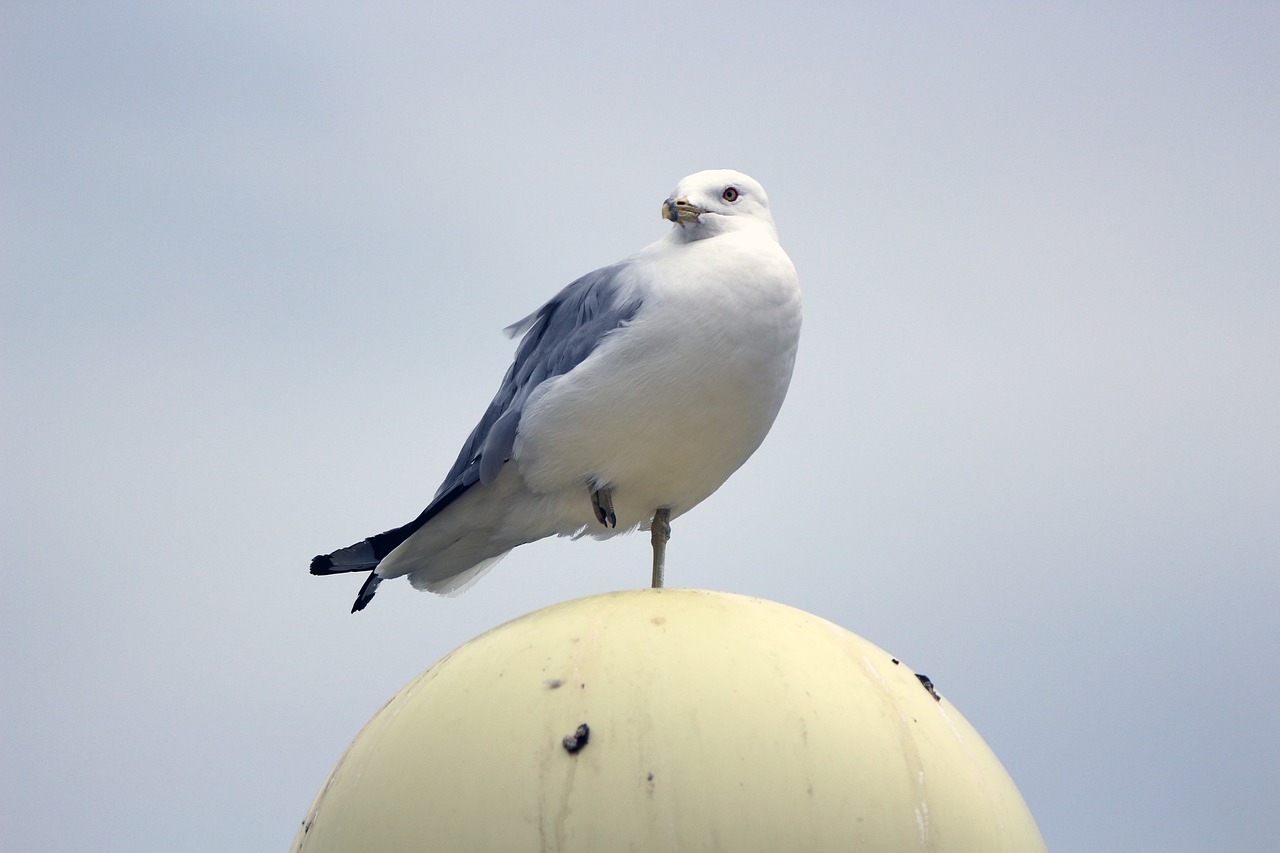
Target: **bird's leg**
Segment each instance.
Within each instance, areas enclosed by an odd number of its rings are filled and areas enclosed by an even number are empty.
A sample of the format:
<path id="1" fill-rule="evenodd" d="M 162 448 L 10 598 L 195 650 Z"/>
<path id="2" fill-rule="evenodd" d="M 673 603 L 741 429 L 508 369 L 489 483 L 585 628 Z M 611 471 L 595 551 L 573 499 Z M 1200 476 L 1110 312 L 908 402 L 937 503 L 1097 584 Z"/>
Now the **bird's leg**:
<path id="1" fill-rule="evenodd" d="M 591 493 L 591 501 L 595 516 L 600 523 L 607 527 L 616 528 L 616 518 L 612 498 L 611 489 L 606 486 L 593 489 Z"/>
<path id="2" fill-rule="evenodd" d="M 661 588 L 664 584 L 666 544 L 670 537 L 670 509 L 666 507 L 660 507 L 655 512 L 651 525 L 651 539 L 653 554 L 652 588 Z"/>

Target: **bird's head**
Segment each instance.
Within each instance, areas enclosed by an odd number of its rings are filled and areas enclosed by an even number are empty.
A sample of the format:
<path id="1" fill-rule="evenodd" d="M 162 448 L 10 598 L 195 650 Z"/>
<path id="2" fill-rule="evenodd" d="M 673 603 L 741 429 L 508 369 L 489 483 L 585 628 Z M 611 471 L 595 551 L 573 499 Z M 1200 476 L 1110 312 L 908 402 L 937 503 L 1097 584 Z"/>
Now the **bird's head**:
<path id="1" fill-rule="evenodd" d="M 695 240 L 742 229 L 764 227 L 775 240 L 777 236 L 764 188 L 748 175 L 732 170 L 707 170 L 690 175 L 680 181 L 662 206 L 662 217 L 675 223 L 674 236 L 683 241 Z"/>

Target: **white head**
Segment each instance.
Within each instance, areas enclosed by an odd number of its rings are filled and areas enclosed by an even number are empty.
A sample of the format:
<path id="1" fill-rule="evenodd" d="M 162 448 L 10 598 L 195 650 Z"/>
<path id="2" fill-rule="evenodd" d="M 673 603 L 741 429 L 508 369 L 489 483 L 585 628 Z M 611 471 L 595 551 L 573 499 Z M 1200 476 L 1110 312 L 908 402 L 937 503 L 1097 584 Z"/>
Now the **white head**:
<path id="1" fill-rule="evenodd" d="M 672 237 L 685 242 L 749 228 L 764 228 L 775 241 L 777 234 L 769 209 L 767 197 L 762 186 L 748 175 L 732 170 L 707 170 L 682 178 L 662 207 L 662 217 L 676 223 Z"/>

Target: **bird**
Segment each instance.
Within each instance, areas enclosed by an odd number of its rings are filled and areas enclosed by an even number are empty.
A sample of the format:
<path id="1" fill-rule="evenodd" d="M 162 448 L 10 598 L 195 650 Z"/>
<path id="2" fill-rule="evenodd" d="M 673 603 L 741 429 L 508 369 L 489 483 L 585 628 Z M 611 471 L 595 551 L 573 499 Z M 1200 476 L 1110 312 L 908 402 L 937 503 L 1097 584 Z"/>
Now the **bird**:
<path id="1" fill-rule="evenodd" d="M 680 180 L 660 208 L 670 228 L 661 238 L 623 260 L 579 277 L 531 314 L 504 329 L 508 337 L 522 336 L 497 392 L 427 507 L 412 521 L 311 560 L 313 575 L 368 571 L 351 612 L 365 609 L 382 581 L 406 575 L 413 587 L 445 595 L 460 594 L 515 547 L 554 535 L 605 538 L 647 528 L 653 547 L 652 586 L 663 585 L 670 523 L 712 495 L 759 448 L 780 410 L 793 373 L 802 319 L 797 270 L 780 244 L 765 191 L 755 179 L 732 169 L 700 171 Z"/>

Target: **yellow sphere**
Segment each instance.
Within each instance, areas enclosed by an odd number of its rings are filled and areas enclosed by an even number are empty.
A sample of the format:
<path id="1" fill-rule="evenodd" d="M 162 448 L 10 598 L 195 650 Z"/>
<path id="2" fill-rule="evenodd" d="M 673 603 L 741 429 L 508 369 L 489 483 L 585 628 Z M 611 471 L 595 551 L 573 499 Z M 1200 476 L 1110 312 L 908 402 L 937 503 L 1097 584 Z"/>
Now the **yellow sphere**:
<path id="1" fill-rule="evenodd" d="M 936 851 L 1043 851 L 1044 843 L 1017 789 L 985 742 L 945 698 L 937 699 L 915 674 L 878 647 L 816 616 L 768 601 L 718 592 L 658 588 L 606 594 L 552 606 L 500 626 L 448 654 L 403 689 L 366 725 L 339 761 L 307 813 L 292 848 L 300 853 L 386 853 L 406 851 L 734 851 Z"/>

